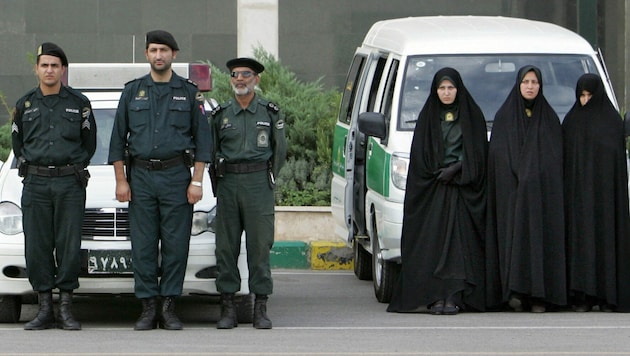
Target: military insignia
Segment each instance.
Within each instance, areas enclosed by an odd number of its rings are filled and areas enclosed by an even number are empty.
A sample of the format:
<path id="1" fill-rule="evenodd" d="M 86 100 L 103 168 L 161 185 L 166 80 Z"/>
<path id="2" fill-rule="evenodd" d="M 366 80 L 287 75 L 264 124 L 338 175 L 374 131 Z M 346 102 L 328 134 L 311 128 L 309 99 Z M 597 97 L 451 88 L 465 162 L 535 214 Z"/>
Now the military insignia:
<path id="1" fill-rule="evenodd" d="M 197 101 L 203 102 L 205 99 L 205 98 L 201 92 L 197 92 L 196 96 L 195 97 Z"/>
<path id="2" fill-rule="evenodd" d="M 138 96 L 140 97 L 144 97 L 146 94 L 147 93 L 143 90 L 141 90 L 138 92 Z"/>
<path id="3" fill-rule="evenodd" d="M 454 116 L 452 112 L 447 112 L 445 116 L 445 121 L 449 122 L 454 121 Z"/>
<path id="4" fill-rule="evenodd" d="M 276 113 L 279 112 L 280 109 L 279 108 L 277 105 L 271 102 L 270 101 L 267 105 L 268 110 L 276 112 Z"/>
<path id="5" fill-rule="evenodd" d="M 215 115 L 222 109 L 220 105 L 218 105 L 214 108 L 213 109 L 210 114 L 213 116 Z"/>
<path id="6" fill-rule="evenodd" d="M 531 117 L 532 115 L 532 110 L 528 108 L 527 109 L 526 107 L 525 112 L 527 116 L 527 117 Z"/>
<path id="7" fill-rule="evenodd" d="M 281 119 L 276 122 L 276 127 L 279 131 L 280 130 L 284 128 L 284 120 Z"/>
<path id="8" fill-rule="evenodd" d="M 82 123 L 82 129 L 85 129 L 90 130 L 91 124 L 90 126 L 90 121 L 86 119 Z"/>
<path id="9" fill-rule="evenodd" d="M 227 125 L 229 121 L 229 119 L 227 118 L 223 118 L 223 125 Z"/>
<path id="10" fill-rule="evenodd" d="M 260 147 L 268 147 L 269 145 L 268 138 L 268 134 L 266 130 L 259 130 L 257 138 L 257 146 Z"/>
<path id="11" fill-rule="evenodd" d="M 40 45 L 37 50 L 37 56 L 41 55 L 43 51 L 43 47 L 44 46 Z"/>
<path id="12" fill-rule="evenodd" d="M 25 101 L 24 106 L 25 108 L 29 108 L 31 105 L 30 101 Z"/>
<path id="13" fill-rule="evenodd" d="M 84 107 L 82 110 L 82 117 L 85 119 L 89 117 L 91 112 L 90 108 L 88 107 Z"/>
<path id="14" fill-rule="evenodd" d="M 12 124 L 12 133 L 19 133 L 19 129 L 16 123 L 14 121 Z"/>

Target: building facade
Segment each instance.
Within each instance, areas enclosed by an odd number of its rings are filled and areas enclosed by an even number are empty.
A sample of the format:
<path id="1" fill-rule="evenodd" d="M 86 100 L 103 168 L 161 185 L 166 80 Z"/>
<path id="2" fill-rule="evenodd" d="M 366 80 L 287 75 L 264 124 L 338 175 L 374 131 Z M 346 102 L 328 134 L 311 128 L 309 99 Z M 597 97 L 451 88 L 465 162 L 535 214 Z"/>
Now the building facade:
<path id="1" fill-rule="evenodd" d="M 0 72 L 0 91 L 10 108 L 25 91 L 37 85 L 33 70 L 35 48 L 42 42 L 49 41 L 57 43 L 65 50 L 70 62 L 144 62 L 144 34 L 151 29 L 165 29 L 173 33 L 181 49 L 177 59 L 182 62 L 209 61 L 221 67 L 230 57 L 251 55 L 253 47 L 261 47 L 275 55 L 303 81 L 321 79 L 324 86 L 338 88 L 343 84 L 352 54 L 371 25 L 378 20 L 398 17 L 440 15 L 480 15 L 520 17 L 556 23 L 581 34 L 595 47 L 602 49 L 622 111 L 630 102 L 627 85 L 630 68 L 629 40 L 630 0 L 405 0 L 240 0 L 189 0 L 177 1 L 155 0 L 64 0 L 49 1 L 27 0 L 0 0 L 0 46 L 2 50 Z M 3 108 L 0 112 L 0 123 L 6 122 L 10 114 Z"/>

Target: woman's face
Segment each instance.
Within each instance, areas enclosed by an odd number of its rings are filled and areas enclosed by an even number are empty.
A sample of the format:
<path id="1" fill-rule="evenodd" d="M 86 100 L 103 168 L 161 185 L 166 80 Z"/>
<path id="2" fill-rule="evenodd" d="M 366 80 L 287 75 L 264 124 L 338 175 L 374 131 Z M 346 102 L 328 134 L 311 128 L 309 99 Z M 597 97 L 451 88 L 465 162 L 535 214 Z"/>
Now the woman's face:
<path id="1" fill-rule="evenodd" d="M 581 105 L 581 106 L 585 106 L 592 97 L 592 94 L 588 91 L 587 90 L 583 90 L 579 98 Z"/>
<path id="2" fill-rule="evenodd" d="M 453 103 L 456 97 L 457 89 L 450 80 L 444 80 L 440 82 L 440 83 L 437 89 L 437 93 L 440 100 L 443 104 L 448 105 Z"/>
<path id="3" fill-rule="evenodd" d="M 537 77 L 533 71 L 530 71 L 525 74 L 520 84 L 520 91 L 523 98 L 527 100 L 532 100 L 536 98 L 539 92 L 540 88 L 540 84 Z"/>

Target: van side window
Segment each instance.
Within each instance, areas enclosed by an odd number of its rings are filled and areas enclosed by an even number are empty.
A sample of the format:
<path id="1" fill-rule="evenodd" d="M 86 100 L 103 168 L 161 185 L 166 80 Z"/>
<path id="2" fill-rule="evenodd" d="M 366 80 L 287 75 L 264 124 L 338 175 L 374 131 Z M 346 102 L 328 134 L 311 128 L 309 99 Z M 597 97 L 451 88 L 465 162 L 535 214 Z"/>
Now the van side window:
<path id="1" fill-rule="evenodd" d="M 345 85 L 339 112 L 338 121 L 342 122 L 349 125 L 351 120 L 351 116 L 357 92 L 357 85 L 359 81 L 366 58 L 364 55 L 357 55 L 353 60 L 347 77 L 347 81 Z"/>
<path id="2" fill-rule="evenodd" d="M 387 122 L 391 122 L 392 104 L 395 90 L 395 86 L 396 80 L 399 64 L 399 60 L 395 59 L 392 62 L 388 72 L 386 86 L 384 91 L 384 95 L 381 107 L 381 113 L 383 113 L 385 117 Z"/>
<path id="3" fill-rule="evenodd" d="M 386 57 L 379 57 L 378 61 L 371 81 L 369 95 L 367 106 L 365 111 L 370 112 L 378 111 L 374 109 L 379 86 L 383 75 L 383 73 L 387 59 Z"/>

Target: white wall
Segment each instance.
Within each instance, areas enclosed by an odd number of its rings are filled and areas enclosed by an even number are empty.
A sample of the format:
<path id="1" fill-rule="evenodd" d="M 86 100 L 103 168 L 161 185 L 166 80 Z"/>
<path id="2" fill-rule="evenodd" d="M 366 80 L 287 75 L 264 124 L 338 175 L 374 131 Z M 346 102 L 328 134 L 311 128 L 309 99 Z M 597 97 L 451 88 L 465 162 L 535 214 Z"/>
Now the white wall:
<path id="1" fill-rule="evenodd" d="M 238 24 L 237 34 L 238 44 L 237 49 L 239 57 L 253 57 L 253 48 L 262 46 L 268 52 L 278 58 L 278 0 L 238 0 L 238 14 L 237 18 Z"/>

